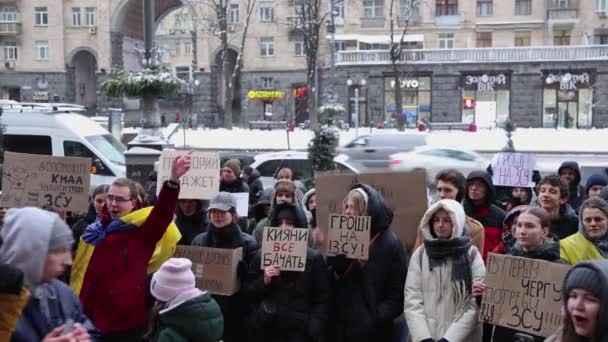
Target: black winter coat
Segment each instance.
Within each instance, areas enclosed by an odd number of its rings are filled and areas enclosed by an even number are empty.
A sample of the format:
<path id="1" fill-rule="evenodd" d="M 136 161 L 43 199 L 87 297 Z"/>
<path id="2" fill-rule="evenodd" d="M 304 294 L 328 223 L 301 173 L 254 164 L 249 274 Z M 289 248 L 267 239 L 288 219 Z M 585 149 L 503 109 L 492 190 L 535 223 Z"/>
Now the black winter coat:
<path id="1" fill-rule="evenodd" d="M 225 181 L 221 181 L 220 186 L 220 192 L 239 193 L 245 193 L 243 192 L 249 193 L 250 191 L 249 187 L 245 181 L 240 178 L 238 178 L 234 181 L 230 182 Z"/>
<path id="2" fill-rule="evenodd" d="M 275 277 L 267 288 L 264 283 L 264 271 L 260 270 L 261 256 L 261 251 L 257 252 L 249 268 L 249 274 L 247 283 L 249 287 L 246 291 L 254 306 L 250 320 L 251 334 L 248 341 L 289 342 L 318 342 L 323 336 L 328 317 L 330 289 L 326 265 L 323 256 L 313 249 L 307 248 L 305 272 L 281 272 L 281 276 Z"/>
<path id="3" fill-rule="evenodd" d="M 239 264 L 239 277 L 241 281 L 241 291 L 231 296 L 213 295 L 213 297 L 220 306 L 224 319 L 224 334 L 222 338 L 224 342 L 239 342 L 247 340 L 244 327 L 244 323 L 249 314 L 251 306 L 247 301 L 243 289 L 247 287 L 246 280 L 247 272 L 247 267 L 251 262 L 258 248 L 256 241 L 248 234 L 241 232 L 239 226 L 234 223 L 227 227 L 219 229 L 215 227 L 210 222 L 207 232 L 199 235 L 192 241 L 192 246 L 201 246 L 217 248 L 233 249 L 243 247 L 243 262 Z"/>
<path id="4" fill-rule="evenodd" d="M 178 243 L 180 245 L 190 245 L 195 237 L 202 233 L 206 232 L 207 224 L 207 216 L 205 211 L 202 205 L 202 201 L 198 201 L 198 208 L 194 215 L 190 216 L 185 216 L 182 211 L 179 205 L 177 206 L 176 211 L 176 217 L 174 221 L 178 228 L 182 236 Z"/>
<path id="5" fill-rule="evenodd" d="M 556 235 L 560 240 L 565 238 L 578 232 L 579 223 L 579 219 L 572 207 L 568 203 L 560 207 L 559 219 L 550 222 L 550 229 L 551 233 Z"/>
<path id="6" fill-rule="evenodd" d="M 75 243 L 74 242 L 73 252 L 75 253 L 79 241 L 82 235 L 86 229 L 90 224 L 94 223 L 97 218 L 97 214 L 94 205 L 90 204 L 86 215 L 79 220 L 72 226 L 72 230 L 73 236 Z"/>
<path id="7" fill-rule="evenodd" d="M 365 262 L 354 261 L 347 259 L 350 269 L 341 275 L 336 273 L 338 258 L 332 257 L 328 258 L 332 293 L 332 301 L 330 319 L 328 324 L 329 334 L 329 340 L 337 342 L 379 342 L 392 340 L 393 320 L 403 313 L 404 297 L 404 288 L 407 270 L 407 264 L 401 241 L 395 233 L 389 228 L 393 217 L 391 210 L 385 206 L 383 197 L 374 189 L 366 185 L 354 185 L 364 189 L 368 195 L 368 214 L 371 218 L 372 229 L 371 238 L 378 235 L 369 249 L 369 260 Z"/>
<path id="8" fill-rule="evenodd" d="M 264 189 L 262 182 L 260 178 L 260 174 L 258 170 L 254 169 L 253 170 L 247 182 L 249 189 L 249 204 L 252 206 L 258 203 Z"/>

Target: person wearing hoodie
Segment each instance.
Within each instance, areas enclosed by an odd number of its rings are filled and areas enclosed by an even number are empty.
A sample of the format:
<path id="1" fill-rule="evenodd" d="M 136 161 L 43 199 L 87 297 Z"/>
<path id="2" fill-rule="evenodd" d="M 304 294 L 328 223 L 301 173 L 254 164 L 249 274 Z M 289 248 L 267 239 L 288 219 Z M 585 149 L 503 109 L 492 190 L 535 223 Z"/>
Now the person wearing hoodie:
<path id="1" fill-rule="evenodd" d="M 608 186 L 608 178 L 603 174 L 594 174 L 590 176 L 586 183 L 585 188 L 585 193 L 587 199 L 594 196 L 599 196 L 604 187 Z"/>
<path id="2" fill-rule="evenodd" d="M 516 242 L 509 254 L 514 256 L 559 263 L 563 263 L 560 258 L 560 244 L 558 239 L 554 236 L 550 236 L 550 219 L 549 215 L 544 209 L 537 207 L 529 207 L 522 212 L 517 219 L 517 223 L 515 232 Z M 524 338 L 538 342 L 542 342 L 544 337 L 521 333 L 515 330 L 500 326 L 494 326 L 492 342 L 511 342 L 516 340 L 516 337 Z"/>
<path id="3" fill-rule="evenodd" d="M 262 195 L 264 188 L 263 184 L 260 178 L 260 174 L 258 170 L 248 166 L 243 171 L 242 177 L 247 183 L 249 187 L 249 203 L 250 207 L 254 206 L 259 200 Z"/>
<path id="4" fill-rule="evenodd" d="M 505 208 L 505 212 L 508 213 L 512 209 L 518 206 L 525 205 L 531 205 L 533 197 L 533 193 L 532 188 L 524 187 L 512 187 L 511 192 L 508 203 Z"/>
<path id="5" fill-rule="evenodd" d="M 92 323 L 82 311 L 78 298 L 67 285 L 57 279 L 72 262 L 73 235 L 66 223 L 56 214 L 37 208 L 8 209 L 0 235 L 3 243 L 0 247 L 0 264 L 7 264 L 20 270 L 23 274 L 24 285 L 31 294 L 10 341 L 17 342 L 42 341 L 46 336 L 49 340 L 60 335 L 64 325 L 69 321 L 74 322 L 74 329 L 66 341 L 79 340 L 86 341 L 97 340 L 99 336 Z"/>
<path id="6" fill-rule="evenodd" d="M 247 341 L 290 342 L 319 342 L 323 336 L 328 318 L 330 290 L 326 264 L 322 255 L 312 248 L 308 248 L 306 254 L 306 264 L 303 272 L 296 272 L 282 271 L 276 266 L 268 267 L 264 270 L 260 270 L 261 258 L 261 249 L 257 252 L 249 268 L 248 285 L 247 294 L 254 304 L 255 309 L 251 316 L 251 322 L 252 334 Z M 301 210 L 291 203 L 281 203 L 276 206 L 270 216 L 270 226 L 293 229 L 308 229 L 306 219 L 302 214 Z"/>
<path id="7" fill-rule="evenodd" d="M 545 342 L 608 342 L 608 260 L 596 260 L 578 263 L 568 271 L 564 280 L 561 293 L 563 313 L 562 323 L 555 334 L 546 339 Z"/>
<path id="8" fill-rule="evenodd" d="M 517 219 L 520 214 L 531 206 L 525 205 L 521 205 L 512 209 L 507 213 L 503 222 L 503 229 L 501 241 L 491 252 L 498 254 L 508 254 L 510 250 L 514 247 L 515 243 L 516 243 L 515 232 L 517 225 Z"/>
<path id="9" fill-rule="evenodd" d="M 237 223 L 238 217 L 236 210 L 236 201 L 230 193 L 222 192 L 211 199 L 208 209 L 209 224 L 206 232 L 195 237 L 192 242 L 192 246 L 199 246 L 228 249 L 243 248 L 243 261 L 239 263 L 238 274 L 241 284 L 241 289 L 246 288 L 247 265 L 249 265 L 258 248 L 257 242 L 249 235 L 241 231 Z M 232 296 L 212 295 L 220 306 L 224 319 L 224 333 L 222 338 L 223 342 L 238 342 L 247 340 L 243 327 L 244 319 L 249 314 L 249 307 L 243 289 Z"/>
<path id="10" fill-rule="evenodd" d="M 195 277 L 191 269 L 192 265 L 190 260 L 182 258 L 171 258 L 165 262 L 153 276 L 150 287 L 151 294 L 156 300 L 149 323 L 149 329 L 146 335 L 147 340 L 158 342 L 217 342 L 221 337 L 224 329 L 223 318 L 219 306 L 209 294 L 200 290 L 195 287 Z"/>
<path id="11" fill-rule="evenodd" d="M 226 161 L 221 171 L 220 180 L 220 192 L 237 193 L 249 193 L 250 189 L 248 185 L 244 180 L 240 178 L 241 172 L 240 165 L 240 161 L 237 159 L 231 159 Z"/>
<path id="12" fill-rule="evenodd" d="M 369 185 L 356 183 L 343 201 L 343 214 L 351 216 L 371 216 L 371 224 L 369 256 L 367 261 L 348 259 L 343 255 L 327 258 L 330 275 L 332 294 L 331 312 L 328 325 L 329 329 L 329 340 L 339 342 L 392 341 L 394 320 L 402 314 L 404 302 L 403 291 L 407 270 L 406 258 L 400 239 L 390 228 L 394 213 L 387 207 L 382 195 Z"/>
<path id="13" fill-rule="evenodd" d="M 246 232 L 251 235 L 253 235 L 257 224 L 268 217 L 270 213 L 273 190 L 272 188 L 268 188 L 263 191 L 258 201 L 252 208 L 252 216 L 249 220 L 247 230 Z"/>
<path id="14" fill-rule="evenodd" d="M 477 342 L 481 341 L 482 326 L 478 321 L 479 306 L 472 295 L 473 284 L 482 281 L 485 275 L 485 268 L 481 255 L 472 243 L 469 235 L 466 231 L 464 210 L 460 203 L 448 198 L 437 202 L 428 209 L 422 219 L 419 228 L 424 238 L 424 243 L 414 251 L 409 263 L 408 274 L 404 290 L 405 302 L 404 310 L 412 341 L 422 341 Z"/>
<path id="15" fill-rule="evenodd" d="M 580 261 L 591 260 L 599 260 L 608 258 L 608 203 L 599 197 L 592 197 L 583 202 L 580 211 L 580 218 L 579 231 L 575 234 L 560 241 L 560 254 L 562 259 L 569 265 L 574 265 Z"/>
<path id="16" fill-rule="evenodd" d="M 163 184 L 155 206 L 137 210 L 141 206 L 134 182 L 124 178 L 114 180 L 108 192 L 104 212 L 96 222 L 87 227 L 78 247 L 69 285 L 80 297 L 84 310 L 107 340 L 116 341 L 133 341 L 141 339 L 146 328 L 147 316 L 148 275 L 156 271 L 162 263 L 171 257 L 181 236 L 177 228 L 172 222 L 180 189 L 179 178 L 191 169 L 192 158 L 190 152 L 176 158 L 172 165 L 170 178 Z"/>
<path id="17" fill-rule="evenodd" d="M 574 161 L 566 161 L 561 164 L 558 170 L 558 175 L 566 182 L 568 189 L 569 194 L 567 203 L 569 204 L 575 212 L 578 212 L 580 206 L 586 197 L 587 197 L 584 186 L 580 184 L 581 178 L 581 173 L 580 168 L 578 163 Z"/>
<path id="18" fill-rule="evenodd" d="M 280 203 L 285 202 L 292 203 L 301 210 L 301 198 L 299 197 L 297 187 L 293 181 L 282 179 L 275 183 L 274 187 L 274 191 L 271 199 L 271 203 L 270 212 Z M 263 233 L 264 228 L 268 226 L 269 218 L 266 218 L 260 221 L 259 221 L 253 233 L 258 245 L 261 245 Z"/>
<path id="19" fill-rule="evenodd" d="M 466 215 L 471 217 L 480 222 L 484 228 L 484 249 L 482 253 L 484 263 L 487 258 L 487 253 L 495 248 L 500 244 L 502 236 L 502 226 L 505 216 L 505 212 L 494 204 L 495 190 L 490 174 L 484 171 L 472 171 L 467 178 L 467 189 L 464 204 L 464 208 Z"/>
<path id="20" fill-rule="evenodd" d="M 538 186 L 539 191 L 538 200 L 539 205 L 549 213 L 551 221 L 550 229 L 552 234 L 555 234 L 560 240 L 574 234 L 578 231 L 579 221 L 578 217 L 573 209 L 568 203 L 568 187 L 566 182 L 558 175 L 549 175 L 544 177 L 539 181 Z"/>
<path id="21" fill-rule="evenodd" d="M 87 226 L 95 222 L 101 214 L 103 205 L 106 201 L 106 197 L 110 187 L 110 185 L 106 184 L 96 186 L 91 196 L 91 202 L 87 214 L 73 225 L 72 228 L 74 239 L 77 242 L 79 241 Z M 74 246 L 74 253 L 78 245 L 77 243 Z"/>
<path id="22" fill-rule="evenodd" d="M 312 219 L 312 210 L 315 210 L 317 205 L 317 199 L 316 190 L 313 188 L 304 194 L 304 195 L 302 199 L 302 206 L 307 218 L 309 224 L 309 226 Z"/>
<path id="23" fill-rule="evenodd" d="M 196 199 L 179 199 L 175 214 L 175 222 L 182 236 L 177 245 L 190 245 L 195 237 L 206 231 L 207 221 L 207 216 L 203 208 L 203 201 Z"/>

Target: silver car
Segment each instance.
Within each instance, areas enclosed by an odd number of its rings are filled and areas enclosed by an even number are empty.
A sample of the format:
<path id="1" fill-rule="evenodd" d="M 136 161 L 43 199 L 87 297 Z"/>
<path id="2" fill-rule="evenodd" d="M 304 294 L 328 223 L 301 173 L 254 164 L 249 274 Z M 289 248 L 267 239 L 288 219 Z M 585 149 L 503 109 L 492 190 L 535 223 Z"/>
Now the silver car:
<path id="1" fill-rule="evenodd" d="M 382 133 L 360 136 L 344 146 L 338 148 L 338 152 L 347 156 L 350 160 L 370 169 L 384 169 L 389 167 L 389 160 L 390 155 L 401 152 L 407 152 L 412 150 L 418 146 L 422 146 L 427 144 L 425 133 L 411 133 Z"/>

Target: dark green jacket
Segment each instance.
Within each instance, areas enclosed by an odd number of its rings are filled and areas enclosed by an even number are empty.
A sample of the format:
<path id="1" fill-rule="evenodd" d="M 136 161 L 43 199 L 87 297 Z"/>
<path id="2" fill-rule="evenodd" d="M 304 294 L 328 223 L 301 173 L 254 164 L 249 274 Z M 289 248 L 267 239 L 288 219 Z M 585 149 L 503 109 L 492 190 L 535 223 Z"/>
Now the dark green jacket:
<path id="1" fill-rule="evenodd" d="M 159 323 L 154 341 L 161 342 L 179 342 L 183 341 L 210 342 L 217 342 L 221 337 L 223 332 L 224 326 L 223 318 L 218 304 L 211 298 L 209 294 L 205 293 L 200 296 L 180 304 L 173 308 L 166 311 L 161 311 L 158 320 Z"/>

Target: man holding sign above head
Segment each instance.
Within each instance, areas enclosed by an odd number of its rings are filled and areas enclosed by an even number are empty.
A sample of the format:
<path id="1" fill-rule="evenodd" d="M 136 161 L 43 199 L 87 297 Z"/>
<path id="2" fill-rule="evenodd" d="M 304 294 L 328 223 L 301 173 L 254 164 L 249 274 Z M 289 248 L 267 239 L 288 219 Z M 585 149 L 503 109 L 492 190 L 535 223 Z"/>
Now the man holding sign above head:
<path id="1" fill-rule="evenodd" d="M 265 230 L 263 248 L 255 256 L 249 268 L 248 294 L 253 301 L 255 309 L 251 317 L 252 335 L 247 341 L 292 342 L 317 342 L 324 336 L 329 310 L 329 281 L 323 256 L 315 250 L 307 247 L 308 232 L 306 218 L 298 208 L 290 203 L 281 203 L 276 206 L 270 216 L 269 226 Z"/>
<path id="2" fill-rule="evenodd" d="M 482 327 L 478 320 L 479 307 L 473 296 L 473 285 L 483 280 L 485 273 L 485 269 L 481 254 L 471 243 L 471 239 L 465 229 L 465 214 L 462 206 L 457 201 L 446 199 L 436 203 L 427 210 L 420 223 L 420 230 L 424 238 L 424 244 L 416 249 L 410 260 L 407 280 L 405 286 L 405 314 L 412 341 L 469 342 L 479 342 L 482 338 Z"/>
<path id="3" fill-rule="evenodd" d="M 332 292 L 332 310 L 328 327 L 330 340 L 338 342 L 392 341 L 393 335 L 393 321 L 403 313 L 403 291 L 407 270 L 407 266 L 402 244 L 399 238 L 390 228 L 393 218 L 393 213 L 387 206 L 382 195 L 369 185 L 363 184 L 356 184 L 343 201 L 343 215 L 360 217 L 368 215 L 371 219 L 369 233 L 368 260 L 348 259 L 344 253 L 328 259 Z"/>
<path id="4" fill-rule="evenodd" d="M 245 288 L 245 276 L 247 272 L 247 266 L 251 261 L 258 247 L 257 243 L 251 236 L 242 232 L 237 223 L 238 215 L 236 211 L 236 201 L 230 193 L 222 192 L 211 199 L 208 209 L 209 223 L 206 233 L 201 234 L 194 238 L 191 245 L 233 250 L 242 246 L 244 260 L 239 264 L 238 274 L 241 284 L 241 289 Z M 237 342 L 246 340 L 244 325 L 244 319 L 248 313 L 248 306 L 242 291 L 231 296 L 215 295 L 213 296 L 220 306 L 224 319 L 224 334 L 222 338 L 224 342 Z"/>
<path id="5" fill-rule="evenodd" d="M 104 336 L 104 340 L 119 341 L 134 341 L 140 339 L 145 329 L 147 318 L 146 298 L 148 292 L 146 282 L 147 274 L 156 271 L 164 261 L 170 258 L 180 237 L 179 232 L 172 223 L 173 215 L 180 190 L 179 178 L 191 169 L 191 152 L 177 157 L 173 163 L 170 177 L 163 185 L 155 206 L 139 210 L 134 210 L 140 206 L 135 185 L 129 179 L 118 179 L 114 181 L 108 192 L 102 214 L 96 222 L 86 228 L 78 248 L 71 276 L 70 286 L 79 295 L 85 312 Z"/>

